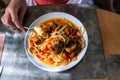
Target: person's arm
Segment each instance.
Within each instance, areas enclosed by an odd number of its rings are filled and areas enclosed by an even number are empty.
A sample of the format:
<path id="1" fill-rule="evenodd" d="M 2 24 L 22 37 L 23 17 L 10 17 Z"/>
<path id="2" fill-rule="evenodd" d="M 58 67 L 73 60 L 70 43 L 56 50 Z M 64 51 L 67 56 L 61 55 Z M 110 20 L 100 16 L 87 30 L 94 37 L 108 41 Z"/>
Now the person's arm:
<path id="1" fill-rule="evenodd" d="M 9 26 L 10 28 L 17 29 L 24 31 L 24 27 L 23 27 L 22 23 L 21 23 L 24 17 L 25 13 L 27 9 L 26 2 L 25 0 L 11 0 L 5 11 L 4 15 L 2 16 L 1 20 L 5 26 Z"/>

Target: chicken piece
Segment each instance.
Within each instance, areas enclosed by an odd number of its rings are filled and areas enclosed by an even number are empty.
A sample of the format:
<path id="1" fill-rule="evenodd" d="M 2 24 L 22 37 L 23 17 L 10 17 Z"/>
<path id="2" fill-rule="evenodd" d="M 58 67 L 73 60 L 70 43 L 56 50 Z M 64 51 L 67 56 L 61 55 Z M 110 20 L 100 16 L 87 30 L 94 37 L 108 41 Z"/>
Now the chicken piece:
<path id="1" fill-rule="evenodd" d="M 60 41 L 57 43 L 53 43 L 52 47 L 53 47 L 55 53 L 58 53 L 62 52 L 62 51 L 64 47 L 64 42 Z"/>
<path id="2" fill-rule="evenodd" d="M 65 51 L 68 52 L 72 52 L 75 48 L 76 50 L 77 44 L 77 40 L 75 40 L 71 38 L 70 37 L 67 45 L 66 43 L 66 46 Z"/>
<path id="3" fill-rule="evenodd" d="M 71 52 L 78 46 L 75 44 L 71 45 L 70 47 L 66 47 L 65 50 L 65 51 L 70 52 Z"/>

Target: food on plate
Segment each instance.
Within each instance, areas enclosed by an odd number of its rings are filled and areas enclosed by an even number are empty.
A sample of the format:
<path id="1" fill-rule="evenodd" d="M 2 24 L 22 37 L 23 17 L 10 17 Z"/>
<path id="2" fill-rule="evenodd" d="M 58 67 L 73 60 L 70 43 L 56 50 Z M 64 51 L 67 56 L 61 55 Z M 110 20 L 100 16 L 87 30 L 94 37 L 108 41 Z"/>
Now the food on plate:
<path id="1" fill-rule="evenodd" d="M 65 66 L 72 62 L 76 60 L 78 55 L 79 55 L 81 51 L 85 46 L 85 40 L 83 38 L 83 33 L 81 28 L 76 26 L 74 23 L 69 20 L 65 18 L 52 18 L 47 20 L 46 20 L 36 25 L 33 29 L 28 39 L 28 50 L 30 54 L 31 54 L 41 62 L 49 66 Z"/>

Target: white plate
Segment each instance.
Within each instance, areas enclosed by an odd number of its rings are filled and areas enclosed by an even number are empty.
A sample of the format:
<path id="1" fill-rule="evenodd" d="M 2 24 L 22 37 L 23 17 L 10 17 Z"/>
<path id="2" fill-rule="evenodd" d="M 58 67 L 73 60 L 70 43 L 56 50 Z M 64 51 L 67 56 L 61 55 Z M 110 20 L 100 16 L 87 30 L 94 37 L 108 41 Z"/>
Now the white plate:
<path id="1" fill-rule="evenodd" d="M 47 71 L 54 72 L 58 72 L 67 70 L 78 64 L 84 56 L 86 52 L 88 45 L 88 38 L 87 33 L 82 23 L 75 17 L 69 14 L 61 12 L 50 12 L 52 13 L 48 13 L 41 16 L 32 23 L 29 28 L 26 34 L 24 42 L 26 52 L 28 57 L 33 64 L 39 68 Z M 66 66 L 51 67 L 44 64 L 39 61 L 31 55 L 29 53 L 27 49 L 28 49 L 28 41 L 27 43 L 28 39 L 29 35 L 30 37 L 31 32 L 31 28 L 35 26 L 37 24 L 44 21 L 45 20 L 49 19 L 50 18 L 65 18 L 73 22 L 73 23 L 79 27 L 82 27 L 82 31 L 85 31 L 83 35 L 83 37 L 85 40 L 85 47 L 80 53 L 77 58 L 78 59 L 70 63 Z"/>

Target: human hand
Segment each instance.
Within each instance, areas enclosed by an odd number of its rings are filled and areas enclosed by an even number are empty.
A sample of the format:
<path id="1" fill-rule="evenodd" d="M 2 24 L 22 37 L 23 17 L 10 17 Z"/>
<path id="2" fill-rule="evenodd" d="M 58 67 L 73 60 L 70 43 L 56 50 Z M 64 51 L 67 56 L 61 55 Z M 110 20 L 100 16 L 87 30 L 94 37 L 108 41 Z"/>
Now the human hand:
<path id="1" fill-rule="evenodd" d="M 2 17 L 1 20 L 5 26 L 9 26 L 8 27 L 13 29 L 14 30 L 18 29 L 24 31 L 24 27 L 23 27 L 22 23 L 25 13 L 27 9 L 26 3 L 25 0 L 11 0 L 5 11 L 5 13 Z"/>

